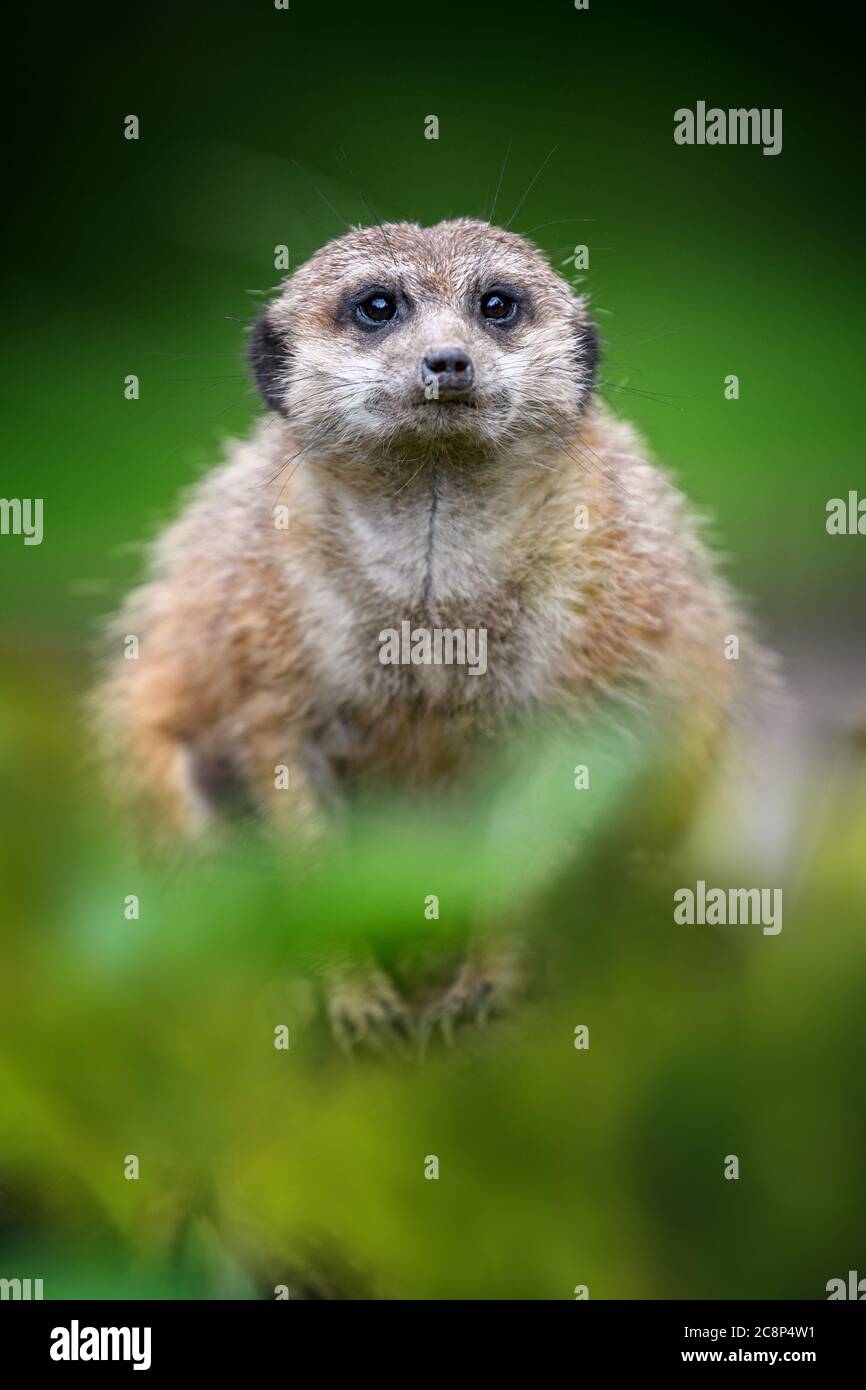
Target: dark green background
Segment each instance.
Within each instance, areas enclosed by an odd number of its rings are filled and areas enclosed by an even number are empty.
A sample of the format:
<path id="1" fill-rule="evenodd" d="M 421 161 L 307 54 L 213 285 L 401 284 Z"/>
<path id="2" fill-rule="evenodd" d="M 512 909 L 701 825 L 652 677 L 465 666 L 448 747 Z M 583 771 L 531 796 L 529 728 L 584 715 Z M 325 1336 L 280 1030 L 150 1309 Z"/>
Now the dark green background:
<path id="1" fill-rule="evenodd" d="M 100 612 L 100 601 L 77 580 L 107 584 L 103 608 L 136 568 L 129 551 L 174 506 L 178 488 L 217 457 L 225 434 L 243 432 L 255 407 L 242 376 L 243 327 L 275 280 L 273 246 L 286 243 L 294 265 L 342 227 L 293 164 L 296 159 L 346 220 L 370 220 L 357 188 L 340 165 L 341 148 L 378 216 L 426 221 L 485 211 L 510 146 L 496 217 L 508 219 L 549 150 L 556 149 L 515 220 L 561 263 L 579 241 L 591 247 L 587 288 L 607 344 L 604 379 L 663 399 L 607 389 L 618 410 L 642 425 L 654 450 L 712 515 L 741 584 L 775 607 L 815 602 L 831 613 L 864 574 L 862 546 L 824 533 L 825 501 L 865 481 L 859 350 L 863 280 L 859 121 L 845 67 L 856 60 L 852 33 L 831 8 L 805 22 L 785 6 L 596 3 L 580 13 L 569 3 L 484 3 L 446 7 L 293 1 L 288 13 L 257 3 L 124 6 L 97 19 L 73 7 L 40 7 L 13 48 L 11 65 L 18 88 L 15 198 L 6 221 L 8 269 L 16 270 L 15 302 L 6 304 L 4 492 L 46 498 L 46 541 L 41 550 L 0 547 L 3 581 L 17 608 L 82 626 Z M 679 147 L 673 142 L 673 110 L 701 99 L 710 104 L 784 108 L 784 151 L 768 158 L 756 147 Z M 122 379 L 132 371 L 142 378 L 141 401 L 125 402 Z M 725 402 L 722 379 L 731 371 L 740 377 L 741 399 Z M 141 140 L 123 140 L 123 116 L 140 116 Z M 440 140 L 423 139 L 424 116 L 439 116 Z"/>

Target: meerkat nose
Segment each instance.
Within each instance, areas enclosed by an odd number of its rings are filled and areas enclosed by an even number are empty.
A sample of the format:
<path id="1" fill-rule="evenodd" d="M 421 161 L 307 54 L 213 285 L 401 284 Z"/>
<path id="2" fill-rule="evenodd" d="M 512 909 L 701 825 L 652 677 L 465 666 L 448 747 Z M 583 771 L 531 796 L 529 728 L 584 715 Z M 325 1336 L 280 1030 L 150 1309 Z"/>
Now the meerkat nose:
<path id="1" fill-rule="evenodd" d="M 426 386 L 435 383 L 439 391 L 460 392 L 470 389 L 474 379 L 474 367 L 471 359 L 465 350 L 453 347 L 445 347 L 432 350 L 425 355 L 421 363 L 421 377 Z"/>

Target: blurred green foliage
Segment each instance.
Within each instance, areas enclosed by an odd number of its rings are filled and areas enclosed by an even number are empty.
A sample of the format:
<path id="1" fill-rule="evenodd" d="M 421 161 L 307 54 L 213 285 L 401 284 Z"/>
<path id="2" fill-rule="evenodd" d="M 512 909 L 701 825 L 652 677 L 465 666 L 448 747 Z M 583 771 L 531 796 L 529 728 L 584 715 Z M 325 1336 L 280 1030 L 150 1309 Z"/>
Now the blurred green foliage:
<path id="1" fill-rule="evenodd" d="M 263 844 L 240 843 L 197 865 L 146 866 L 118 838 L 75 765 L 78 747 L 63 724 L 69 703 L 48 700 L 42 671 L 32 709 L 19 689 L 4 708 L 2 763 L 21 796 L 3 806 L 4 871 L 10 890 L 3 916 L 0 1221 L 4 1268 L 45 1277 L 47 1295 L 269 1296 L 278 1282 L 304 1292 L 435 1298 L 568 1298 L 579 1282 L 595 1297 L 821 1297 L 827 1279 L 856 1265 L 862 1245 L 861 1197 L 866 1167 L 862 1080 L 864 1064 L 866 765 L 854 762 L 811 813 L 797 882 L 786 884 L 784 931 L 766 938 L 757 927 L 675 926 L 671 894 L 701 871 L 682 851 L 629 871 L 615 826 L 641 806 L 651 821 L 663 771 L 636 740 L 585 734 L 579 746 L 545 745 L 455 809 L 368 808 L 318 860 L 297 864 Z M 385 954 L 397 945 L 451 949 L 494 904 L 493 919 L 519 918 L 546 964 L 537 993 L 517 1017 L 400 1063 L 346 1062 L 297 985 L 320 938 L 370 935 Z M 572 789 L 575 758 L 604 770 L 593 793 Z M 724 1157 L 740 1155 L 740 1181 L 723 1180 Z M 424 920 L 426 894 L 440 896 L 440 921 Z M 125 1155 L 140 1157 L 140 1180 L 123 1179 Z M 575 1025 L 589 1026 L 590 1049 L 574 1050 Z M 439 1156 L 440 1180 L 424 1180 L 426 1155 Z M 290 1026 L 290 1050 L 274 1048 L 276 1025 Z M 124 919 L 127 894 L 140 896 L 140 919 Z"/>

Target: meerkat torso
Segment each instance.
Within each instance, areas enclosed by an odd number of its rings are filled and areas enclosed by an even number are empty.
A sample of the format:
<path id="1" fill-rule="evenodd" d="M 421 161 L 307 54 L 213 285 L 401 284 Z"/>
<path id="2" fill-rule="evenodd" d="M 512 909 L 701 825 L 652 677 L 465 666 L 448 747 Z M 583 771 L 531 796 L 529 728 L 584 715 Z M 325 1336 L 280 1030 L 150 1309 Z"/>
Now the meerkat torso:
<path id="1" fill-rule="evenodd" d="M 250 355 L 271 414 L 198 488 L 179 520 L 158 540 L 151 581 L 130 597 L 117 631 L 140 637 L 140 659 L 119 664 L 106 689 L 106 708 L 136 786 L 161 815 L 200 828 L 230 782 L 240 782 L 264 813 L 314 821 L 332 794 L 368 779 L 420 787 L 459 776 L 483 744 L 526 715 L 578 713 L 608 693 L 649 694 L 715 733 L 723 726 L 732 682 L 724 644 L 737 622 L 726 589 L 715 577 L 679 492 L 646 459 L 635 433 L 605 412 L 591 391 L 597 344 L 584 304 L 525 240 L 478 223 L 458 221 L 427 230 L 403 224 L 355 232 L 328 246 L 291 277 L 254 332 Z M 408 633 L 476 634 L 476 662 L 424 660 L 383 659 L 385 642 Z"/>

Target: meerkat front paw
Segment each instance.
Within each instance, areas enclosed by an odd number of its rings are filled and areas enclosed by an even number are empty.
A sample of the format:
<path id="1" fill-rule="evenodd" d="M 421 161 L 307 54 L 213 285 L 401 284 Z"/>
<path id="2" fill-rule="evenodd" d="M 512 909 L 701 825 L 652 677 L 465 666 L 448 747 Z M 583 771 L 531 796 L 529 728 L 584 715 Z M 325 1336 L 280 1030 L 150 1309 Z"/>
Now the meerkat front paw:
<path id="1" fill-rule="evenodd" d="M 489 1021 L 506 1018 L 511 1015 L 523 991 L 523 979 L 513 960 L 509 959 L 504 961 L 468 961 L 461 968 L 455 980 L 440 999 L 427 1009 L 422 1022 L 422 1041 L 425 1046 L 438 1031 L 448 1045 L 453 1045 L 458 1028 L 465 1025 L 482 1027 Z"/>
<path id="2" fill-rule="evenodd" d="M 325 984 L 328 1017 L 333 1035 L 340 1048 L 349 1056 L 365 1051 L 381 1055 L 399 1055 L 407 1053 L 412 1039 L 413 1027 L 410 1014 L 398 992 L 385 974 L 373 966 L 361 966 L 349 970 L 343 969 L 330 973 Z"/>

